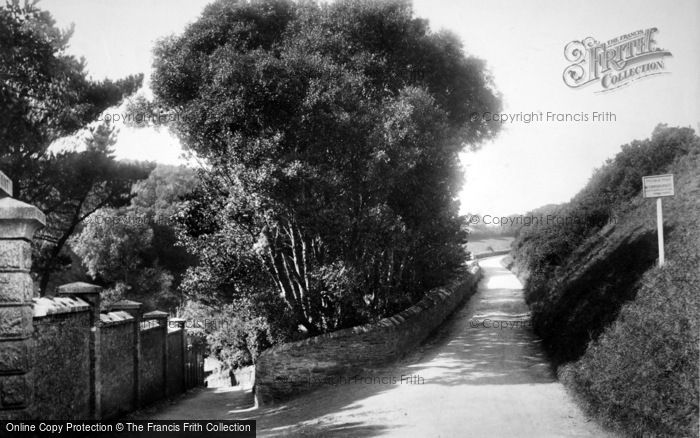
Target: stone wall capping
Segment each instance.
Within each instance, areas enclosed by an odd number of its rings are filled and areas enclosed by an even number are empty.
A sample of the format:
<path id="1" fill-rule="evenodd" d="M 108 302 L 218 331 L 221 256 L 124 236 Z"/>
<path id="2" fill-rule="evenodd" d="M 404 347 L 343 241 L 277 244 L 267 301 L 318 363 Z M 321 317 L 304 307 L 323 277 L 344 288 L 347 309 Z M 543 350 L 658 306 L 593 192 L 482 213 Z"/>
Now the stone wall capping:
<path id="1" fill-rule="evenodd" d="M 155 319 L 150 319 L 148 320 L 141 320 L 139 324 L 139 327 L 140 331 L 144 331 L 153 329 L 158 328 L 160 327 L 159 320 Z"/>
<path id="2" fill-rule="evenodd" d="M 89 303 L 78 297 L 41 297 L 32 299 L 33 307 L 33 318 L 40 318 L 49 315 L 85 311 L 90 309 Z"/>
<path id="3" fill-rule="evenodd" d="M 149 312 L 143 314 L 142 318 L 145 320 L 150 319 L 167 319 L 169 315 L 167 312 L 160 311 L 156 310 Z"/>
<path id="4" fill-rule="evenodd" d="M 186 319 L 182 318 L 174 317 L 176 318 L 170 318 L 168 322 L 168 333 L 171 333 L 176 332 L 181 330 L 185 330 Z"/>
<path id="5" fill-rule="evenodd" d="M 115 310 L 122 310 L 139 309 L 142 307 L 142 303 L 130 300 L 125 299 L 119 301 L 115 303 L 110 306 L 110 309 Z"/>
<path id="6" fill-rule="evenodd" d="M 0 198 L 0 239 L 22 239 L 31 241 L 35 232 L 46 224 L 46 217 L 38 208 L 13 198 L 9 197 Z"/>
<path id="7" fill-rule="evenodd" d="M 57 295 L 79 295 L 100 293 L 104 289 L 100 286 L 84 282 L 74 282 L 59 286 L 57 289 Z"/>
<path id="8" fill-rule="evenodd" d="M 100 313 L 100 322 L 105 326 L 115 325 L 120 324 L 129 323 L 133 322 L 135 318 L 128 313 L 124 311 L 115 311 L 111 312 L 105 313 Z"/>

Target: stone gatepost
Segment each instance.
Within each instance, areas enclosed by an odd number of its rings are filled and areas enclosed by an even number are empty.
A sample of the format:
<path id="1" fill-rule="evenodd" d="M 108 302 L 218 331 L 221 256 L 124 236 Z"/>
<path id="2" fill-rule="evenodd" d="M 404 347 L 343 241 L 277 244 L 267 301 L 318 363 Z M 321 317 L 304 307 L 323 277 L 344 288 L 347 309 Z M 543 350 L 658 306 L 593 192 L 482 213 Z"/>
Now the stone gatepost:
<path id="1" fill-rule="evenodd" d="M 101 419 L 102 412 L 101 407 L 101 388 L 100 375 L 101 371 L 100 334 L 101 323 L 100 314 L 101 299 L 100 294 L 103 288 L 99 286 L 83 282 L 74 282 L 57 287 L 57 294 L 63 296 L 73 296 L 78 297 L 85 301 L 90 305 L 91 317 L 91 330 L 89 343 L 90 365 L 90 395 L 91 415 L 93 419 Z"/>
<path id="2" fill-rule="evenodd" d="M 30 273 L 32 249 L 31 242 L 36 231 L 45 225 L 46 221 L 44 214 L 35 207 L 9 197 L 0 198 L 0 420 L 21 419 L 29 419 L 31 415 L 31 405 L 33 400 L 34 384 L 32 369 L 33 363 L 33 309 L 32 305 L 33 283 Z"/>
<path id="3" fill-rule="evenodd" d="M 156 310 L 143 314 L 143 320 L 154 320 L 158 324 L 158 328 L 161 330 L 162 344 L 162 354 L 161 358 L 162 364 L 162 380 L 163 382 L 161 398 L 166 396 L 167 392 L 166 385 L 167 387 L 167 374 L 168 360 L 167 347 L 168 325 L 168 313 L 166 312 Z"/>
<path id="4" fill-rule="evenodd" d="M 182 318 L 170 318 L 168 325 L 173 325 L 180 329 L 181 338 L 182 358 L 182 362 L 181 366 L 182 370 L 182 384 L 183 392 L 187 390 L 186 379 L 186 371 L 187 349 L 186 321 L 186 320 Z"/>
<path id="5" fill-rule="evenodd" d="M 142 303 L 129 300 L 122 300 L 110 306 L 110 311 L 124 311 L 130 314 L 134 319 L 133 329 L 134 343 L 133 355 L 134 373 L 133 403 L 134 409 L 139 409 L 142 404 L 142 399 L 140 385 L 140 368 L 142 351 L 141 346 L 141 339 L 140 335 L 141 327 L 141 311 Z"/>

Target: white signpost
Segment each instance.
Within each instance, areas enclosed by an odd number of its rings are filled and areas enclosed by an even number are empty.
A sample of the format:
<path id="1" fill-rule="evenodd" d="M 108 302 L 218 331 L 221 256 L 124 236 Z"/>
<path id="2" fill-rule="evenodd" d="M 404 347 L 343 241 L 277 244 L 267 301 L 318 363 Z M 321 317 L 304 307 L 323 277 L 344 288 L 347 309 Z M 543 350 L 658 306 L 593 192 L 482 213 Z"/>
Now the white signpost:
<path id="1" fill-rule="evenodd" d="M 13 196 L 13 189 L 12 180 L 5 175 L 4 173 L 0 171 L 0 198 L 8 196 L 11 197 Z"/>
<path id="2" fill-rule="evenodd" d="M 656 198 L 657 212 L 657 231 L 658 239 L 659 261 L 659 266 L 663 266 L 665 262 L 663 227 L 663 218 L 662 197 L 674 196 L 675 192 L 673 174 L 665 174 L 665 175 L 643 176 L 643 198 Z"/>

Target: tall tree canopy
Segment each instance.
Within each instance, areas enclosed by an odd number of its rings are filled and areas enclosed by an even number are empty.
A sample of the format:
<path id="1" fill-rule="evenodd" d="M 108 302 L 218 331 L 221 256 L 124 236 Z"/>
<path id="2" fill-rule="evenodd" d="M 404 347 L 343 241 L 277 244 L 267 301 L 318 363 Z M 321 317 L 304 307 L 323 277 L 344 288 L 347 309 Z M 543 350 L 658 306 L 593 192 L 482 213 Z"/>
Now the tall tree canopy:
<path id="1" fill-rule="evenodd" d="M 86 132 L 81 151 L 66 151 L 56 154 L 51 152 L 40 162 L 43 171 L 40 179 L 34 182 L 35 186 L 44 190 L 34 203 L 47 215 L 47 225 L 37 234 L 35 244 L 38 252 L 34 269 L 40 274 L 39 287 L 42 294 L 48 291 L 52 274 L 69 266 L 71 262 L 66 245 L 71 236 L 79 230 L 84 220 L 104 207 L 116 207 L 128 204 L 132 196 L 132 186 L 136 181 L 146 178 L 153 167 L 150 163 L 122 162 L 115 160 L 111 148 L 116 141 L 114 127 L 107 122 L 92 125 Z"/>
<path id="2" fill-rule="evenodd" d="M 186 167 L 160 165 L 153 170 L 148 178 L 135 184 L 130 205 L 118 209 L 102 208 L 92 215 L 80 232 L 70 242 L 72 249 L 80 258 L 92 280 L 114 290 L 121 290 L 125 292 L 121 298 L 128 298 L 143 302 L 149 310 L 159 309 L 174 310 L 182 301 L 176 291 L 187 268 L 196 264 L 196 258 L 182 247 L 178 246 L 173 217 L 180 210 L 183 196 L 193 191 L 198 184 L 194 170 Z"/>
<path id="3" fill-rule="evenodd" d="M 0 7 L 0 148 L 0 168 L 14 181 L 15 197 L 32 202 L 43 195 L 40 185 L 41 162 L 46 156 L 48 148 L 53 141 L 82 129 L 105 109 L 120 102 L 124 95 L 131 94 L 141 86 L 143 75 L 136 75 L 115 81 L 110 80 L 94 81 L 88 79 L 85 70 L 85 62 L 65 53 L 73 30 L 63 31 L 56 27 L 55 22 L 49 12 L 39 9 L 33 1 L 7 0 L 5 5 Z"/>
<path id="4" fill-rule="evenodd" d="M 500 110 L 500 100 L 482 61 L 464 55 L 462 44 L 453 34 L 431 32 L 426 21 L 414 17 L 410 4 L 402 1 L 340 1 L 330 4 L 284 1 L 217 1 L 207 7 L 200 18 L 181 35 L 163 41 L 156 47 L 153 83 L 157 107 L 176 113 L 174 126 L 184 143 L 207 162 L 203 184 L 191 197 L 180 217 L 186 231 L 181 236 L 202 262 L 184 279 L 188 291 L 215 302 L 278 295 L 283 299 L 292 318 L 312 334 L 349 326 L 389 314 L 415 302 L 427 289 L 445 282 L 463 262 L 463 234 L 456 198 L 463 181 L 457 153 L 495 135 L 497 125 L 469 114 Z"/>
<path id="5" fill-rule="evenodd" d="M 48 287 L 50 274 L 69 262 L 63 249 L 67 240 L 85 217 L 102 206 L 117 206 L 129 201 L 130 186 L 135 180 L 145 178 L 150 170 L 147 166 L 120 164 L 113 159 L 109 147 L 114 143 L 113 128 L 107 124 L 94 126 L 86 132 L 83 152 L 49 153 L 49 146 L 57 139 L 76 133 L 95 120 L 102 111 L 116 104 L 140 87 L 144 75 L 134 75 L 115 81 L 110 80 L 94 81 L 87 78 L 84 61 L 67 54 L 66 49 L 73 30 L 61 31 L 49 13 L 38 8 L 35 1 L 8 0 L 0 8 L 0 169 L 14 181 L 14 197 L 35 205 L 46 213 L 48 225 L 37 238 L 36 246 L 40 253 L 35 268 L 41 275 L 40 286 L 43 292 Z"/>

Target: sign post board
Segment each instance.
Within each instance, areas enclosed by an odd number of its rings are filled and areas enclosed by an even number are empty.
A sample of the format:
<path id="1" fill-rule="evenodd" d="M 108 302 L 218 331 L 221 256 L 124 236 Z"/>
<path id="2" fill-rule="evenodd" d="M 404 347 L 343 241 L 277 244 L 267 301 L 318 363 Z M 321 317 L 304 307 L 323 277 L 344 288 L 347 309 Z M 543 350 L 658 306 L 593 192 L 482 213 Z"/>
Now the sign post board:
<path id="1" fill-rule="evenodd" d="M 656 198 L 657 214 L 657 231 L 658 239 L 659 261 L 659 266 L 663 266 L 665 262 L 663 227 L 663 216 L 662 197 L 675 196 L 675 191 L 673 174 L 667 174 L 663 175 L 643 176 L 643 198 Z"/>
<path id="2" fill-rule="evenodd" d="M 12 180 L 6 176 L 3 172 L 0 171 L 0 198 L 8 196 L 11 197 L 13 196 L 13 187 Z"/>

